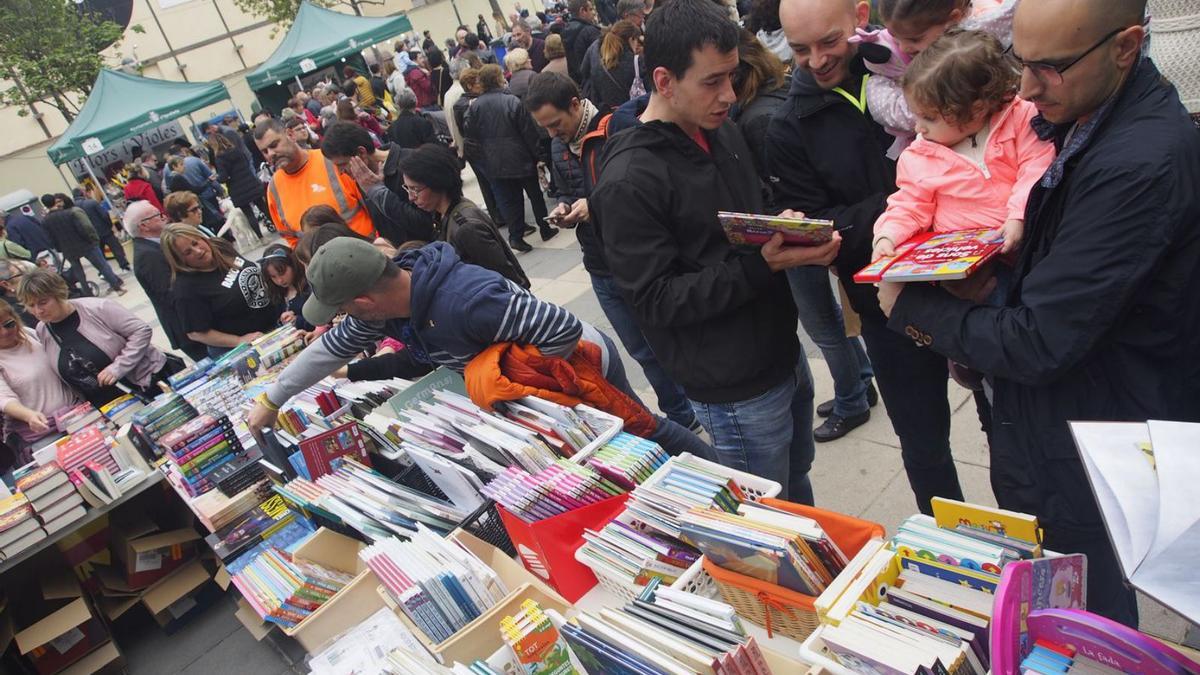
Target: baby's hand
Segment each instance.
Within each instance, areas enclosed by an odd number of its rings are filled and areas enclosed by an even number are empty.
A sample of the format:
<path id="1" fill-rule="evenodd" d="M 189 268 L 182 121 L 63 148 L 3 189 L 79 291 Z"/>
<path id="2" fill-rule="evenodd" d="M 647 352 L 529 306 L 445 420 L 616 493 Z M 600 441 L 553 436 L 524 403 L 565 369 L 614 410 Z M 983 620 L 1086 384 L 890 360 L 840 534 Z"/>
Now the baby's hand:
<path id="1" fill-rule="evenodd" d="M 874 244 L 872 256 L 872 263 L 884 257 L 895 257 L 895 252 L 894 245 L 891 240 L 886 237 L 880 237 Z"/>
<path id="2" fill-rule="evenodd" d="M 1001 227 L 1004 242 L 1001 249 L 1001 253 L 1006 254 L 1017 249 L 1023 236 L 1024 222 L 1020 219 L 1009 219 Z"/>

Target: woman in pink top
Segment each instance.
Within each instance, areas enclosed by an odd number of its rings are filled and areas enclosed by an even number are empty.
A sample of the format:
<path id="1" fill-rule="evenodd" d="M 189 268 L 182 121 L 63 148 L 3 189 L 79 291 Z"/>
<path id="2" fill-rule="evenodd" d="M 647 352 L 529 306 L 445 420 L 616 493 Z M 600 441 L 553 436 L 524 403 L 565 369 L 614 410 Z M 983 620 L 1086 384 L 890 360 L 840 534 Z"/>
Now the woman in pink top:
<path id="1" fill-rule="evenodd" d="M 20 318 L 9 303 L 0 301 L 0 409 L 4 416 L 4 438 L 13 447 L 19 447 L 43 437 L 53 431 L 52 413 L 81 402 L 76 393 L 59 379 L 43 343 L 32 330 L 24 326 Z M 3 466 L 8 458 L 0 457 L 0 471 L 7 470 Z"/>
<path id="2" fill-rule="evenodd" d="M 895 254 L 895 247 L 924 231 L 943 232 L 1000 227 L 1004 236 L 1004 253 L 1015 249 L 1022 236 L 1025 205 L 1031 189 L 1055 157 L 1053 144 L 1038 139 L 1029 122 L 1037 113 L 1033 105 L 1016 97 L 1019 70 L 995 38 L 985 32 L 954 30 L 939 38 L 915 59 L 903 79 L 904 92 L 917 118 L 918 138 L 901 154 L 897 167 L 897 191 L 889 197 L 887 207 L 874 226 L 873 259 Z"/>

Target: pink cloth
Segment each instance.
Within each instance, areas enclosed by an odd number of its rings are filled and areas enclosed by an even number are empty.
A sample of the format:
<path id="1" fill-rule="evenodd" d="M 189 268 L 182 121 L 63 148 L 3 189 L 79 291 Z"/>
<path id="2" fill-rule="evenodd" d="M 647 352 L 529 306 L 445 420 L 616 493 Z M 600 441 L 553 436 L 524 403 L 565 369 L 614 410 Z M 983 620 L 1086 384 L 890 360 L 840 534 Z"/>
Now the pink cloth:
<path id="1" fill-rule="evenodd" d="M 15 401 L 48 417 L 54 412 L 79 403 L 80 399 L 59 377 L 43 343 L 32 330 L 25 328 L 25 342 L 8 349 L 0 349 L 0 411 Z M 4 437 L 10 432 L 17 433 L 28 442 L 42 436 L 31 431 L 26 424 L 6 415 Z"/>
<path id="2" fill-rule="evenodd" d="M 147 386 L 152 376 L 162 368 L 166 360 L 165 354 L 152 345 L 153 330 L 151 326 L 114 300 L 97 298 L 81 298 L 69 300 L 80 316 L 79 332 L 112 359 L 112 363 L 120 377 L 126 377 L 141 388 Z M 44 345 L 52 364 L 57 365 L 60 350 L 44 321 L 37 326 L 37 336 Z"/>
<path id="3" fill-rule="evenodd" d="M 1031 189 L 1053 160 L 1055 153 L 1053 144 L 1038 139 L 1029 122 L 1038 113 L 1034 105 L 1018 98 L 991 118 L 991 131 L 986 143 L 984 156 L 987 172 L 950 148 L 919 138 L 903 152 L 897 165 L 897 191 L 889 197 L 887 207 L 874 226 L 874 240 L 886 235 L 897 246 L 917 234 L 931 229 L 937 232 L 999 227 L 1009 219 L 1023 219 L 1026 202 Z"/>

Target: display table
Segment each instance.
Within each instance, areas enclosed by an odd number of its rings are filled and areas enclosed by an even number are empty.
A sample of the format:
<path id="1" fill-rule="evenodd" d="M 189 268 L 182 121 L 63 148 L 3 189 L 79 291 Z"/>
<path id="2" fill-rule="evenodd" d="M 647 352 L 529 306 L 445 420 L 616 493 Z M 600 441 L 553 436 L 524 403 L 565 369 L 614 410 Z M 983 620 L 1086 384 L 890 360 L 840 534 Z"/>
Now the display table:
<path id="1" fill-rule="evenodd" d="M 139 482 L 135 484 L 112 503 L 99 508 L 91 508 L 81 517 L 74 522 L 52 534 L 45 539 L 0 563 L 0 575 L 2 575 L 86 525 L 126 503 L 164 480 L 164 475 L 157 470 L 153 470 Z"/>

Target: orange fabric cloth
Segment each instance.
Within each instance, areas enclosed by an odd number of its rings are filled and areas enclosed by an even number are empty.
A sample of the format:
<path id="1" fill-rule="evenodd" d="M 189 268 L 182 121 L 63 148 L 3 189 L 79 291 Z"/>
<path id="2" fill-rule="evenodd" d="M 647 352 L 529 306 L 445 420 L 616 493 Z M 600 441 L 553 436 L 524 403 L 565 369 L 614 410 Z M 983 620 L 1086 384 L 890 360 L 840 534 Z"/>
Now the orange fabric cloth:
<path id="1" fill-rule="evenodd" d="M 322 204 L 330 206 L 347 218 L 341 208 L 330 180 L 326 159 L 319 150 L 309 150 L 307 162 L 298 173 L 289 174 L 281 169 L 275 171 L 272 179 L 273 185 L 268 187 L 267 198 L 270 214 L 280 235 L 284 237 L 290 246 L 294 247 L 301 232 L 300 218 L 308 208 Z M 375 229 L 358 186 L 352 178 L 334 169 L 334 174 L 352 214 L 346 221 L 354 232 L 373 240 Z"/>
<path id="2" fill-rule="evenodd" d="M 515 400 L 525 396 L 536 396 L 562 405 L 571 406 L 583 403 L 623 419 L 625 431 L 641 437 L 648 437 L 658 424 L 650 411 L 603 378 L 601 347 L 581 340 L 569 359 L 542 356 L 537 347 L 512 343 L 498 343 L 481 352 L 467 366 L 464 373 L 467 391 L 474 403 L 490 411 L 496 402 Z M 610 358 L 620 358 L 616 353 Z"/>

